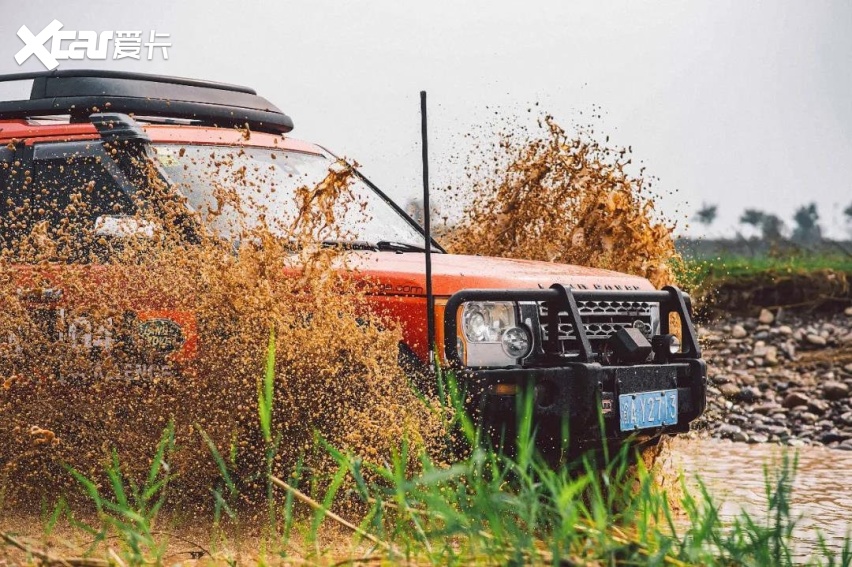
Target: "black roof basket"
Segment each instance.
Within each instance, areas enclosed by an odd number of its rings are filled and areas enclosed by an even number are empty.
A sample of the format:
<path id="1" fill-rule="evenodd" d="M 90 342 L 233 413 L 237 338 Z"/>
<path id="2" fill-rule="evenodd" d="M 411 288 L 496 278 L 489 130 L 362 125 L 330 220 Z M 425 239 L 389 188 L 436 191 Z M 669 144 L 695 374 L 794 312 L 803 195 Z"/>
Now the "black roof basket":
<path id="1" fill-rule="evenodd" d="M 278 134 L 286 133 L 294 129 L 292 119 L 271 103 L 250 88 L 213 82 L 146 74 L 110 71 L 78 70 L 57 70 L 49 72 L 21 73 L 0 76 L 0 83 L 14 81 L 33 80 L 30 100 L 0 101 L 0 119 L 69 115 L 72 122 L 87 122 L 92 113 L 107 112 L 122 113 L 153 117 L 188 120 L 193 124 L 223 127 L 248 127 L 252 130 Z"/>

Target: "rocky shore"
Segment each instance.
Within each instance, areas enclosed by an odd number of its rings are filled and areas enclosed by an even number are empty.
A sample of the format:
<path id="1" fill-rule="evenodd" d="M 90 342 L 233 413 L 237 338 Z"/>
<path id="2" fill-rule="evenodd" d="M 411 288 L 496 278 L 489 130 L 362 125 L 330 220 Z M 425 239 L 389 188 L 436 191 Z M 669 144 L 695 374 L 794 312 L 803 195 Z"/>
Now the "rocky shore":
<path id="1" fill-rule="evenodd" d="M 797 446 L 819 444 L 852 452 L 852 307 L 838 313 L 817 315 L 763 309 L 757 317 L 729 317 L 717 322 L 706 323 L 699 328 L 700 339 L 708 365 L 708 409 L 698 424 L 699 433 L 746 443 L 775 443 Z"/>

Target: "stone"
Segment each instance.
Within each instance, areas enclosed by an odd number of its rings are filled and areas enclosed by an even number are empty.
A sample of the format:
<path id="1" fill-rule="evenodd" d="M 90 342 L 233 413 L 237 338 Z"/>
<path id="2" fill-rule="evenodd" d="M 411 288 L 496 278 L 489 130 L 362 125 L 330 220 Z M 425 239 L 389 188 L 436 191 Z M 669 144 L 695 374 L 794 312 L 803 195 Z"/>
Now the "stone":
<path id="1" fill-rule="evenodd" d="M 851 363 L 844 365 L 843 370 L 847 373 L 852 374 L 852 363 Z"/>
<path id="2" fill-rule="evenodd" d="M 806 423 L 812 426 L 816 421 L 818 417 L 808 411 L 804 411 L 797 416 L 802 423 Z"/>
<path id="3" fill-rule="evenodd" d="M 759 398 L 763 396 L 759 389 L 752 386 L 746 386 L 741 388 L 737 397 L 741 401 L 748 403 L 752 403 Z"/>
<path id="4" fill-rule="evenodd" d="M 809 400 L 808 396 L 802 393 L 798 392 L 791 392 L 783 399 L 782 405 L 786 408 L 792 408 L 798 406 L 806 406 Z"/>
<path id="5" fill-rule="evenodd" d="M 732 434 L 731 439 L 735 442 L 742 442 L 744 443 L 749 441 L 749 435 L 744 432 L 740 431 L 739 431 Z"/>
<path id="6" fill-rule="evenodd" d="M 788 336 L 792 335 L 793 331 L 791 327 L 787 325 L 780 325 L 782 326 L 778 327 L 778 332 L 783 335 Z"/>
<path id="7" fill-rule="evenodd" d="M 734 434 L 742 433 L 741 427 L 735 425 L 729 424 L 723 424 L 718 428 L 717 432 L 721 438 L 732 438 Z"/>
<path id="8" fill-rule="evenodd" d="M 754 413 L 762 415 L 768 415 L 773 412 L 774 412 L 782 407 L 778 404 L 773 402 L 769 402 L 757 405 L 751 408 Z"/>
<path id="9" fill-rule="evenodd" d="M 829 431 L 824 432 L 820 437 L 820 441 L 825 444 L 840 442 L 846 441 L 850 436 L 834 429 Z"/>
<path id="10" fill-rule="evenodd" d="M 823 398 L 833 401 L 843 399 L 849 396 L 850 389 L 848 385 L 842 382 L 834 381 L 828 381 L 823 384 Z"/>
<path id="11" fill-rule="evenodd" d="M 823 400 L 817 399 L 812 399 L 807 403 L 808 410 L 812 413 L 817 415 L 821 415 L 827 412 L 830 408 L 829 403 Z"/>
<path id="12" fill-rule="evenodd" d="M 757 384 L 757 379 L 753 375 L 748 373 L 738 372 L 736 375 L 736 382 L 737 382 L 744 386 L 753 386 Z"/>
<path id="13" fill-rule="evenodd" d="M 767 309 L 762 309 L 759 315 L 758 320 L 761 324 L 768 325 L 772 324 L 775 320 L 775 316 L 772 312 Z"/>
<path id="14" fill-rule="evenodd" d="M 727 422 L 734 425 L 742 426 L 746 424 L 747 420 L 746 416 L 739 414 L 732 414 L 727 417 Z"/>
<path id="15" fill-rule="evenodd" d="M 845 315 L 848 316 L 852 317 L 852 306 L 848 306 L 844 311 Z"/>
<path id="16" fill-rule="evenodd" d="M 738 396 L 740 392 L 740 388 L 736 384 L 730 383 L 725 383 L 727 384 L 722 384 L 719 388 L 720 393 L 726 398 L 733 398 Z"/>
<path id="17" fill-rule="evenodd" d="M 752 355 L 756 357 L 761 357 L 765 356 L 767 349 L 766 343 L 762 340 L 757 340 L 754 344 L 752 352 Z"/>
<path id="18" fill-rule="evenodd" d="M 827 342 L 826 338 L 820 335 L 816 334 L 808 334 L 806 337 L 807 344 L 808 343 L 815 346 L 826 346 Z"/>
<path id="19" fill-rule="evenodd" d="M 778 350 L 776 346 L 770 346 L 772 345 L 766 347 L 766 352 L 764 356 L 764 364 L 767 366 L 777 366 L 779 362 L 778 357 Z"/>
<path id="20" fill-rule="evenodd" d="M 731 331 L 731 336 L 736 339 L 741 339 L 746 337 L 748 333 L 745 328 L 741 325 L 737 324 L 738 325 L 734 325 Z"/>
<path id="21" fill-rule="evenodd" d="M 753 434 L 749 437 L 749 442 L 755 444 L 762 443 L 766 443 L 769 441 L 769 437 L 764 434 L 757 433 Z"/>
<path id="22" fill-rule="evenodd" d="M 789 437 L 790 431 L 786 426 L 776 425 L 771 426 L 766 426 L 766 432 L 779 437 L 784 438 Z"/>

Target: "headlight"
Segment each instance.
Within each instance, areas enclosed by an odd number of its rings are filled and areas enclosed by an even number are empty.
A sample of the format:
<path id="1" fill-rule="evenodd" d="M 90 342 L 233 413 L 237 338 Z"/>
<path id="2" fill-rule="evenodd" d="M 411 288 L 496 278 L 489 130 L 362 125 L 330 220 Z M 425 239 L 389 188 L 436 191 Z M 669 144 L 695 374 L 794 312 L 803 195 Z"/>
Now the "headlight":
<path id="1" fill-rule="evenodd" d="M 461 332 L 459 354 L 466 366 L 496 367 L 516 365 L 531 352 L 533 345 L 532 334 L 524 323 L 517 320 L 517 304 L 513 302 L 467 302 L 462 308 L 460 315 Z"/>
<path id="2" fill-rule="evenodd" d="M 498 343 L 504 330 L 515 325 L 515 305 L 510 302 L 472 302 L 465 304 L 462 317 L 464 335 L 468 342 L 475 343 Z"/>

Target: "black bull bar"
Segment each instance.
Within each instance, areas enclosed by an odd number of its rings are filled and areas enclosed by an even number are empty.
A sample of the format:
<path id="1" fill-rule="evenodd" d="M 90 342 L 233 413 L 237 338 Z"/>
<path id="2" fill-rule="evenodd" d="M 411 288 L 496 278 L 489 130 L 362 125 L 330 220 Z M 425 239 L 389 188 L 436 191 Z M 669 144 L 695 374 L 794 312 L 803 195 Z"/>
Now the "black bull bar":
<path id="1" fill-rule="evenodd" d="M 444 346 L 447 362 L 457 367 L 461 365 L 456 342 L 458 334 L 458 311 L 464 303 L 478 301 L 546 302 L 548 309 L 547 325 L 548 339 L 543 346 L 546 354 L 562 361 L 567 361 L 560 348 L 558 328 L 560 312 L 566 312 L 575 331 L 579 347 L 579 353 L 571 359 L 579 362 L 593 362 L 594 355 L 581 318 L 577 301 L 615 301 L 626 300 L 639 302 L 658 303 L 660 307 L 660 334 L 669 334 L 669 314 L 677 313 L 681 322 L 682 342 L 682 351 L 671 356 L 672 360 L 683 359 L 697 359 L 701 357 L 701 351 L 697 341 L 697 336 L 691 317 L 691 302 L 689 296 L 674 286 L 667 286 L 658 291 L 575 290 L 561 284 L 554 284 L 550 288 L 533 290 L 477 289 L 462 290 L 453 295 L 446 304 L 444 319 Z"/>
<path id="2" fill-rule="evenodd" d="M 691 316 L 690 297 L 674 286 L 652 291 L 624 290 L 575 290 L 561 284 L 555 284 L 549 288 L 529 290 L 483 289 L 461 290 L 447 301 L 444 317 L 444 346 L 447 363 L 480 385 L 480 393 L 490 400 L 489 405 L 496 405 L 492 409 L 502 413 L 498 406 L 505 406 L 509 401 L 488 393 L 488 386 L 497 382 L 532 383 L 551 382 L 559 385 L 558 402 L 546 409 L 536 408 L 536 413 L 543 417 L 561 415 L 579 423 L 591 423 L 595 420 L 594 400 L 605 395 L 612 401 L 618 399 L 617 394 L 676 388 L 681 392 L 678 425 L 667 429 L 677 431 L 688 430 L 689 423 L 703 413 L 706 402 L 705 368 Z M 545 358 L 530 368 L 464 368 L 457 349 L 458 311 L 466 303 L 475 301 L 545 302 L 548 310 L 545 324 L 548 331 L 543 347 Z M 663 363 L 644 363 L 635 365 L 601 366 L 593 350 L 581 318 L 578 301 L 634 301 L 660 304 L 660 334 L 670 334 L 670 313 L 676 313 L 681 323 L 682 346 L 680 352 L 674 353 Z M 576 335 L 577 352 L 563 353 L 558 331 L 560 313 L 566 313 Z M 610 415 L 615 418 L 617 414 L 613 411 Z"/>

